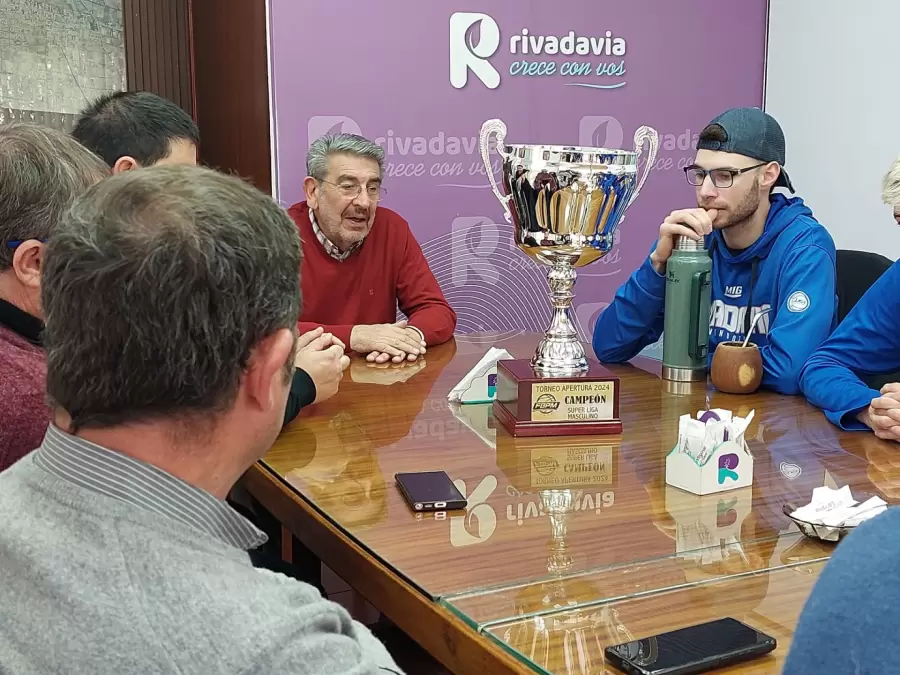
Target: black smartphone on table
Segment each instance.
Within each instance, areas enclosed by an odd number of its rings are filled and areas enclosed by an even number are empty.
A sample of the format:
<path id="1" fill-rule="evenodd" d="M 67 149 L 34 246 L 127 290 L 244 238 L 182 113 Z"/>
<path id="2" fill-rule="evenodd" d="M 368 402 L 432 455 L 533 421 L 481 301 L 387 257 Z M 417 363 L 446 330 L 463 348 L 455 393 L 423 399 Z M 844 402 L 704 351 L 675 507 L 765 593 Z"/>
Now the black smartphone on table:
<path id="1" fill-rule="evenodd" d="M 758 631 L 733 618 L 725 618 L 605 648 L 605 657 L 607 662 L 625 673 L 636 675 L 687 675 L 705 672 L 762 656 L 774 650 L 778 644 L 774 638 Z"/>
<path id="2" fill-rule="evenodd" d="M 464 509 L 467 505 L 467 501 L 462 495 L 445 472 L 441 471 L 428 472 L 400 473 L 395 474 L 395 482 L 406 500 L 414 511 L 442 511 Z"/>

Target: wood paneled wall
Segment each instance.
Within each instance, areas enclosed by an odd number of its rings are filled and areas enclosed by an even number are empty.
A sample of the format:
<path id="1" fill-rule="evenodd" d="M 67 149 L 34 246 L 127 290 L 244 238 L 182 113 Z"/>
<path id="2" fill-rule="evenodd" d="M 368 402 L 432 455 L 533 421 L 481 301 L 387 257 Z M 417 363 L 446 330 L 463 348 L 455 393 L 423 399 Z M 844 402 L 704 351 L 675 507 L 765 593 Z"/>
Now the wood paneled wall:
<path id="1" fill-rule="evenodd" d="M 211 167 L 237 174 L 249 180 L 259 189 L 271 194 L 272 181 L 270 140 L 266 0 L 123 0 L 128 89 L 152 91 L 177 103 L 197 120 L 201 136 L 200 160 Z"/>
<path id="2" fill-rule="evenodd" d="M 176 103 L 196 119 L 192 70 L 190 0 L 123 0 L 123 9 L 126 57 L 126 76 L 128 89 L 151 91 Z"/>
<path id="3" fill-rule="evenodd" d="M 197 117 L 202 139 L 201 159 L 210 166 L 235 173 L 249 180 L 259 189 L 270 194 L 272 186 L 267 41 L 266 0 L 191 0 L 192 5 Z"/>

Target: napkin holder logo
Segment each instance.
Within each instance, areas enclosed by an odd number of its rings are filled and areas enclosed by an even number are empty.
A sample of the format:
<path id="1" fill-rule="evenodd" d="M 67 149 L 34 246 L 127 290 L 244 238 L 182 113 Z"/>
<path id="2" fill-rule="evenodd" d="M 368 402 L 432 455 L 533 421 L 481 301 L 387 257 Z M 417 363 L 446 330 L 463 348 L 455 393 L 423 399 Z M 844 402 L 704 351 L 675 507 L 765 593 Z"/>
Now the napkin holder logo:
<path id="1" fill-rule="evenodd" d="M 724 555 L 740 554 L 739 550 L 743 523 L 752 510 L 753 494 L 752 486 L 722 493 L 703 496 L 693 495 L 667 484 L 665 490 L 665 503 L 666 511 L 676 524 L 676 552 L 680 558 L 702 562 L 705 557 L 712 562 Z"/>
<path id="2" fill-rule="evenodd" d="M 753 458 L 745 441 L 742 437 L 733 441 L 727 441 L 718 445 L 704 463 L 700 464 L 690 455 L 684 452 L 677 446 L 670 452 L 666 459 L 666 480 L 667 484 L 697 495 L 703 495 L 746 487 L 752 484 L 753 476 Z"/>
<path id="3" fill-rule="evenodd" d="M 740 477 L 736 471 L 740 462 L 739 456 L 734 453 L 728 453 L 719 457 L 718 462 L 718 484 L 723 485 L 727 480 L 738 481 Z"/>

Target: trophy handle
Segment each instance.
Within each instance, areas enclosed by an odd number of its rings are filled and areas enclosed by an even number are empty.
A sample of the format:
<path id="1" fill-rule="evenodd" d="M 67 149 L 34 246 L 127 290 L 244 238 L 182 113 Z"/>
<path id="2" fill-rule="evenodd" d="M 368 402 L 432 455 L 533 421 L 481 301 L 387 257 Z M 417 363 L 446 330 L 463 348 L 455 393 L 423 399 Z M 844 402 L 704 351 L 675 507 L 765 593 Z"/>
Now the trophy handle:
<path id="1" fill-rule="evenodd" d="M 507 129 L 505 123 L 499 119 L 493 119 L 483 122 L 479 137 L 480 152 L 493 193 L 503 206 L 505 218 L 508 223 L 513 223 L 509 206 L 510 195 L 503 195 L 500 191 L 492 170 L 490 158 L 490 150 L 489 141 L 492 134 L 496 135 L 496 142 L 497 150 L 501 157 L 505 157 L 503 146 Z"/>
<path id="2" fill-rule="evenodd" d="M 636 155 L 636 159 L 641 156 L 645 142 L 649 143 L 649 150 L 647 160 L 643 174 L 639 180 L 636 188 L 626 207 L 630 207 L 638 196 L 643 186 L 646 181 L 653 166 L 657 155 L 659 142 L 657 131 L 651 127 L 647 126 L 641 126 L 636 131 L 634 137 L 634 144 Z"/>

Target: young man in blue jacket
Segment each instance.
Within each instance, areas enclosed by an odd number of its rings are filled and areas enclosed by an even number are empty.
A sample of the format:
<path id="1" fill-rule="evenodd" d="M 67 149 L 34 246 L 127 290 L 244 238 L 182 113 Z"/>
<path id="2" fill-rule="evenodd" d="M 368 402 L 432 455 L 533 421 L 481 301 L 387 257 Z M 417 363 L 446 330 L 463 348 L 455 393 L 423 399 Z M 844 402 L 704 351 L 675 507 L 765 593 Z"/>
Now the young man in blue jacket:
<path id="1" fill-rule="evenodd" d="M 900 382 L 889 382 L 879 390 L 871 388 L 863 379 L 900 372 L 900 316 L 897 311 L 900 294 L 900 262 L 893 265 L 875 282 L 847 315 L 831 336 L 813 353 L 803 368 L 800 382 L 803 393 L 811 403 L 823 409 L 828 420 L 845 430 L 873 430 L 878 437 L 887 440 L 900 441 Z M 895 218 L 900 225 L 900 160 L 896 160 L 884 180 L 883 201 L 893 207 Z"/>
<path id="2" fill-rule="evenodd" d="M 699 135 L 695 163 L 685 168 L 688 182 L 696 187 L 697 207 L 673 211 L 660 226 L 659 237 L 646 261 L 618 291 L 613 302 L 598 318 L 592 341 L 597 358 L 603 362 L 625 362 L 659 339 L 663 330 L 667 260 L 673 251 L 676 235 L 705 240 L 712 259 L 709 359 L 720 342 L 743 340 L 756 313 L 769 310 L 759 321 L 751 340 L 760 348 L 764 369 L 762 386 L 784 394 L 798 394 L 800 369 L 813 350 L 827 337 L 836 324 L 835 247 L 832 238 L 801 199 L 771 193 L 776 186 L 795 192 L 785 169 L 785 144 L 782 130 L 776 120 L 758 108 L 730 109 L 710 122 Z"/>

